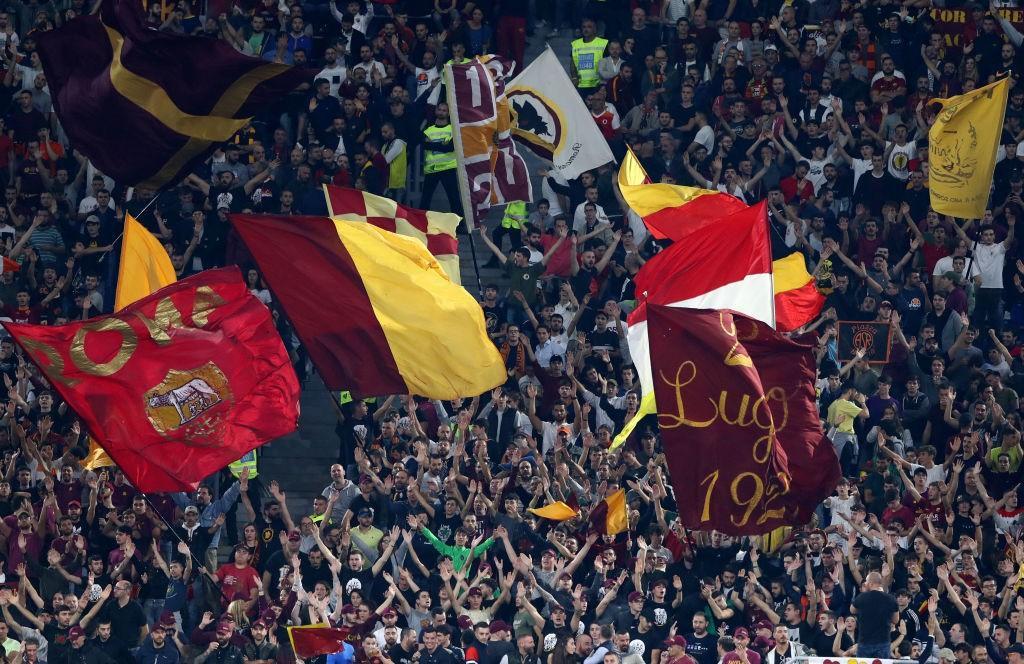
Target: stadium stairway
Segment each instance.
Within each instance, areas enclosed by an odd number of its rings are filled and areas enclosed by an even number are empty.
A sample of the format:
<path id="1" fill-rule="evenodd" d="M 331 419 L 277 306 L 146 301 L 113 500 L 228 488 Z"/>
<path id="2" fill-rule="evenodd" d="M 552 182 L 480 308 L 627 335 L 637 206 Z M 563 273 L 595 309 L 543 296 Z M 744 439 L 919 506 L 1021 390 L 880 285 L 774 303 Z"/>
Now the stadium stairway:
<path id="1" fill-rule="evenodd" d="M 295 433 L 276 440 L 261 449 L 260 476 L 266 483 L 276 479 L 286 491 L 289 510 L 296 521 L 311 511 L 312 499 L 330 482 L 329 467 L 338 457 L 338 440 L 335 433 L 336 410 L 331 403 L 331 397 L 319 377 L 314 371 L 303 386 L 299 427 Z M 560 36 L 545 40 L 551 26 L 543 25 L 527 43 L 527 61 L 530 62 L 542 52 L 546 43 L 550 44 L 563 62 L 568 58 L 571 39 L 568 31 L 562 29 Z M 471 251 L 467 237 L 460 234 L 460 260 L 463 285 L 476 297 L 478 292 Z M 502 270 L 484 266 L 492 255 L 474 233 L 473 239 L 476 243 L 476 252 L 482 283 L 500 282 Z M 535 180 L 535 187 L 539 190 L 536 173 L 543 163 L 531 153 L 523 151 Z M 446 209 L 443 191 L 438 190 L 433 202 L 435 209 Z M 496 225 L 501 217 L 501 209 L 493 210 L 488 218 L 490 228 Z M 243 515 L 239 513 L 239 527 L 244 523 Z"/>

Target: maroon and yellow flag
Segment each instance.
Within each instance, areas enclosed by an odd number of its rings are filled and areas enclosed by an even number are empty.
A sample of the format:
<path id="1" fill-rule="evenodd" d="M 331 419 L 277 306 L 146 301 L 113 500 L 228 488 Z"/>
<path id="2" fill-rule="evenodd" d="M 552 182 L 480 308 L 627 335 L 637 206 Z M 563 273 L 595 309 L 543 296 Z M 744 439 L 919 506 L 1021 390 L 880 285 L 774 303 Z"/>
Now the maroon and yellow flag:
<path id="1" fill-rule="evenodd" d="M 171 285 L 133 303 L 114 314 L 60 326 L 6 324 L 6 328 L 103 446 L 140 492 L 190 490 L 205 477 L 267 441 L 296 430 L 300 386 L 268 309 L 246 287 L 236 267 L 206 271 Z"/>
<path id="2" fill-rule="evenodd" d="M 596 531 L 602 534 L 614 535 L 628 530 L 628 510 L 624 488 L 619 490 L 599 502 L 590 513 L 589 520 Z"/>
<path id="3" fill-rule="evenodd" d="M 56 112 L 71 141 L 96 167 L 122 184 L 162 188 L 179 180 L 223 142 L 245 127 L 259 109 L 279 100 L 309 78 L 310 72 L 240 54 L 225 41 L 197 36 L 182 36 L 146 28 L 141 21 L 142 4 L 136 0 L 104 0 L 99 14 L 77 17 L 58 29 L 37 33 L 38 51 Z"/>
<path id="4" fill-rule="evenodd" d="M 840 476 L 839 464 L 830 441 L 822 433 L 814 395 L 815 362 L 810 347 L 786 339 L 762 322 L 726 311 L 687 309 L 647 304 L 647 320 L 659 423 L 682 523 L 689 528 L 720 531 L 737 535 L 764 534 L 782 526 L 796 526 L 808 521 L 817 505 L 832 492 Z"/>
<path id="5" fill-rule="evenodd" d="M 466 290 L 452 281 L 421 242 L 366 223 L 309 216 L 230 215 L 231 223 L 245 242 L 328 387 L 362 396 L 402 393 L 446 400 L 482 394 L 508 379 L 501 356 L 487 334 L 480 305 Z"/>

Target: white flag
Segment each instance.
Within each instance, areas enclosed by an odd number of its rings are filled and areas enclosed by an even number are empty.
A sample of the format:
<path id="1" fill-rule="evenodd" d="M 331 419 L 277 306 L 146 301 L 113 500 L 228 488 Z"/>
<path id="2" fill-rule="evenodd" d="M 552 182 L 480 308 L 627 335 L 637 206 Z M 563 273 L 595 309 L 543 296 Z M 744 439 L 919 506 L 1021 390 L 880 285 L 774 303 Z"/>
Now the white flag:
<path id="1" fill-rule="evenodd" d="M 614 156 L 585 104 L 552 50 L 549 46 L 533 63 L 507 85 L 505 93 L 511 105 L 513 138 L 530 149 L 539 156 L 550 161 L 564 178 L 573 179 L 585 172 L 613 160 Z"/>

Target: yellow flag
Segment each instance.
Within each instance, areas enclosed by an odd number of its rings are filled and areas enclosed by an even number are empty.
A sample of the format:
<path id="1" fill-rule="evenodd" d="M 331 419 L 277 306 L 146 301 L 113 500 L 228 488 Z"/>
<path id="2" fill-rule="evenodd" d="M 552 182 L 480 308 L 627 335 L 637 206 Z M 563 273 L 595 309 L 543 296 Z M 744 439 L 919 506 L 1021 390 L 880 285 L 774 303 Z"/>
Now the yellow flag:
<path id="1" fill-rule="evenodd" d="M 556 501 L 552 503 L 539 508 L 529 508 L 528 511 L 539 517 L 555 521 L 565 521 L 578 515 L 577 511 L 565 503 L 560 501 Z"/>
<path id="2" fill-rule="evenodd" d="M 938 101 L 942 108 L 929 132 L 929 183 L 931 206 L 938 213 L 963 218 L 981 218 L 984 214 L 988 200 L 1003 123 L 1009 88 L 1009 78 L 1001 80 L 965 94 Z"/>
<path id="3" fill-rule="evenodd" d="M 115 310 L 119 310 L 137 300 L 147 296 L 159 289 L 176 281 L 176 274 L 169 257 L 162 244 L 133 217 L 126 214 L 121 250 L 120 261 L 115 298 Z"/>
<path id="4" fill-rule="evenodd" d="M 88 437 L 89 445 L 89 451 L 87 456 L 82 462 L 83 468 L 87 470 L 93 470 L 106 467 L 112 467 L 116 465 L 103 448 L 99 446 L 95 439 L 90 436 Z"/>

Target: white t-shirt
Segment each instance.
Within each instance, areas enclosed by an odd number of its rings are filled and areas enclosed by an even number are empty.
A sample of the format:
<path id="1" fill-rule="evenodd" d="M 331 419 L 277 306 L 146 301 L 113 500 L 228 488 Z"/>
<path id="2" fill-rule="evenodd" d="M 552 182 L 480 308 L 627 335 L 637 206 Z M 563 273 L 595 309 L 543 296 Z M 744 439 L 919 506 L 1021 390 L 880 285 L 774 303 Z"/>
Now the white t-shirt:
<path id="1" fill-rule="evenodd" d="M 859 180 L 862 175 L 868 172 L 872 169 L 871 160 L 868 159 L 852 158 L 853 184 L 853 190 L 855 191 Z"/>
<path id="2" fill-rule="evenodd" d="M 715 142 L 715 136 L 714 132 L 709 125 L 704 125 L 696 134 L 693 143 L 697 143 L 704 146 L 710 155 L 713 151 Z"/>
<path id="3" fill-rule="evenodd" d="M 329 81 L 330 85 L 330 90 L 329 94 L 334 97 L 339 98 L 340 85 L 345 81 L 348 75 L 348 71 L 346 67 L 337 63 L 334 67 L 326 67 L 319 72 L 316 77 L 318 79 L 325 79 Z"/>
<path id="4" fill-rule="evenodd" d="M 1003 287 L 1003 271 L 1006 249 L 1002 242 L 989 245 L 977 244 L 974 251 L 974 259 L 972 263 L 977 265 L 977 273 L 982 276 L 981 288 L 989 288 L 994 289 Z"/>
<path id="5" fill-rule="evenodd" d="M 891 144 L 893 146 L 889 156 L 888 167 L 889 173 L 901 181 L 906 181 L 910 175 L 908 166 L 910 161 L 916 153 L 916 141 L 909 141 L 904 146 L 899 146 L 887 141 L 886 146 L 887 150 Z"/>

